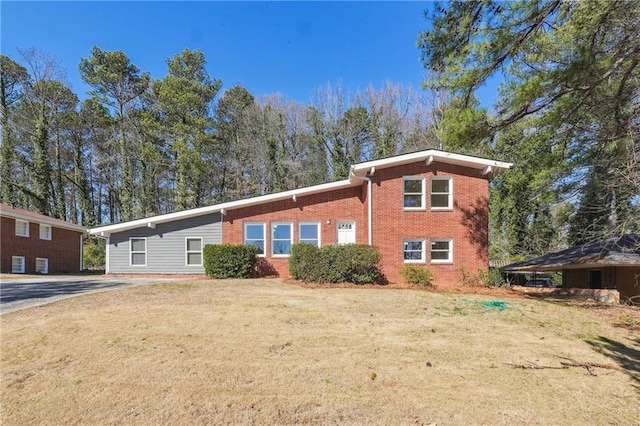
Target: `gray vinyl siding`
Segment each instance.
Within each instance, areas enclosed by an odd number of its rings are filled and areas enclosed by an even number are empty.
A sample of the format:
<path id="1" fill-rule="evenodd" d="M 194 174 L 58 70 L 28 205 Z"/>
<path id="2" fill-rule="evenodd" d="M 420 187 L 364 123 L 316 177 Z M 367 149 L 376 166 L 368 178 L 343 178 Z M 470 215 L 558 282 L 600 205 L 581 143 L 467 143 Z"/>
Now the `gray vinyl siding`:
<path id="1" fill-rule="evenodd" d="M 222 244 L 222 229 L 221 216 L 217 213 L 165 223 L 157 224 L 155 229 L 143 227 L 112 234 L 109 239 L 109 273 L 177 274 L 195 274 L 204 273 L 204 266 L 186 266 L 186 237 L 202 238 L 202 249 L 207 244 Z M 146 238 L 146 266 L 130 266 L 130 249 L 129 238 Z"/>

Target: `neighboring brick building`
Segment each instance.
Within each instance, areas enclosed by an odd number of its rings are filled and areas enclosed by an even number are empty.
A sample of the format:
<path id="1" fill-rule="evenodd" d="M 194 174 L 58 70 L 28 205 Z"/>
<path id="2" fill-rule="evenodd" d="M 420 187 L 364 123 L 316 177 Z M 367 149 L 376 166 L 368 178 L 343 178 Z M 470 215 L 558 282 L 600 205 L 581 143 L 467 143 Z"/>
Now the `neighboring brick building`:
<path id="1" fill-rule="evenodd" d="M 82 237 L 87 229 L 81 226 L 25 210 L 14 208 L 4 204 L 0 204 L 0 273 L 50 273 L 77 272 L 82 270 Z"/>
<path id="2" fill-rule="evenodd" d="M 91 229 L 90 233 L 107 238 L 107 273 L 203 273 L 201 252 L 204 244 L 229 243 L 246 243 L 260 246 L 267 270 L 280 276 L 288 276 L 288 254 L 292 243 L 307 242 L 319 245 L 353 243 L 374 244 L 381 251 L 383 272 L 389 281 L 400 281 L 398 272 L 404 262 L 425 265 L 434 271 L 438 282 L 454 281 L 461 265 L 471 271 L 488 268 L 488 181 L 491 176 L 510 167 L 508 163 L 434 150 L 428 150 L 354 165 L 350 168 L 350 179 L 117 224 Z"/>

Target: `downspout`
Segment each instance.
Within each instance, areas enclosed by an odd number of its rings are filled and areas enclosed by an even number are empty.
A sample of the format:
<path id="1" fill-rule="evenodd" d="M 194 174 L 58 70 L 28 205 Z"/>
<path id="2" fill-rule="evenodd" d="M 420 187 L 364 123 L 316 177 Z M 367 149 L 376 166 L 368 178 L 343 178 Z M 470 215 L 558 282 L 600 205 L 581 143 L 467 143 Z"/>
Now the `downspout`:
<path id="1" fill-rule="evenodd" d="M 368 182 L 367 187 L 367 192 L 368 214 L 368 244 L 373 246 L 372 234 L 373 230 L 372 225 L 372 182 L 370 177 L 364 176 L 359 176 L 354 173 L 353 168 L 350 169 L 350 175 L 355 178 Z M 374 169 L 372 167 L 372 175 Z"/>

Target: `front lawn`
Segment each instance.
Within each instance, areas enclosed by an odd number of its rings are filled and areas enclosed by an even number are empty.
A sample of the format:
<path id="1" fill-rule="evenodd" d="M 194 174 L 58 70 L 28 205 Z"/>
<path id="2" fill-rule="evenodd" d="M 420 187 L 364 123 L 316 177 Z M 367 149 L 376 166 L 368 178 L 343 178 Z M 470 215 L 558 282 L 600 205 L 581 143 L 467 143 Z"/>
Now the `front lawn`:
<path id="1" fill-rule="evenodd" d="M 637 328 L 612 325 L 590 310 L 528 299 L 497 299 L 489 295 L 440 294 L 426 291 L 366 288 L 307 288 L 277 280 L 202 280 L 137 287 L 88 295 L 1 316 L 1 424 L 295 424 L 640 424 L 640 341 Z"/>

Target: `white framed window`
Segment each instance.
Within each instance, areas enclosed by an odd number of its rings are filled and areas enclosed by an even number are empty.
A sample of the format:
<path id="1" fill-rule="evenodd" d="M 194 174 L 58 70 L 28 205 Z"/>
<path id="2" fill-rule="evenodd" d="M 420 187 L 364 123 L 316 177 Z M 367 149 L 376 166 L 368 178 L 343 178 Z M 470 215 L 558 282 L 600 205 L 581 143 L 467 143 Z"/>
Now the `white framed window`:
<path id="1" fill-rule="evenodd" d="M 29 222 L 16 219 L 15 220 L 15 235 L 18 236 L 25 237 L 29 237 Z"/>
<path id="2" fill-rule="evenodd" d="M 25 273 L 25 257 L 23 256 L 12 256 L 12 273 Z"/>
<path id="3" fill-rule="evenodd" d="M 434 177 L 431 178 L 431 209 L 452 209 L 452 185 L 453 181 L 451 177 Z"/>
<path id="4" fill-rule="evenodd" d="M 425 240 L 421 239 L 404 239 L 403 242 L 403 261 L 406 263 L 425 263 Z"/>
<path id="5" fill-rule="evenodd" d="M 300 222 L 298 228 L 298 241 L 301 243 L 306 243 L 315 245 L 319 248 L 321 246 L 320 235 L 321 231 L 320 222 Z"/>
<path id="6" fill-rule="evenodd" d="M 425 209 L 425 181 L 424 177 L 403 177 L 403 208 L 406 210 L 420 210 Z"/>
<path id="7" fill-rule="evenodd" d="M 452 246 L 452 239 L 431 239 L 431 250 L 430 257 L 432 263 L 450 263 L 453 261 Z"/>
<path id="8" fill-rule="evenodd" d="M 271 254 L 275 257 L 287 257 L 290 255 L 293 238 L 293 228 L 292 223 L 284 222 L 275 222 L 271 224 L 272 228 L 271 239 Z"/>
<path id="9" fill-rule="evenodd" d="M 35 261 L 35 272 L 37 273 L 44 274 L 48 274 L 48 258 L 36 258 Z"/>
<path id="10" fill-rule="evenodd" d="M 146 266 L 146 260 L 147 262 L 146 253 L 146 238 L 129 238 L 130 246 L 130 266 Z"/>
<path id="11" fill-rule="evenodd" d="M 264 257 L 266 252 L 265 249 L 265 223 L 244 223 L 244 244 L 251 245 L 255 245 L 258 249 L 258 257 Z"/>
<path id="12" fill-rule="evenodd" d="M 40 224 L 39 227 L 39 238 L 43 240 L 51 240 L 52 238 L 52 229 L 50 225 Z"/>
<path id="13" fill-rule="evenodd" d="M 203 241 L 202 237 L 187 237 L 185 240 L 185 251 L 186 249 L 185 257 L 187 266 L 202 266 Z"/>

